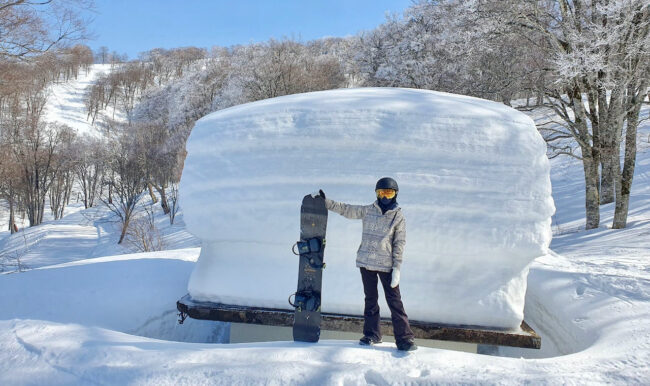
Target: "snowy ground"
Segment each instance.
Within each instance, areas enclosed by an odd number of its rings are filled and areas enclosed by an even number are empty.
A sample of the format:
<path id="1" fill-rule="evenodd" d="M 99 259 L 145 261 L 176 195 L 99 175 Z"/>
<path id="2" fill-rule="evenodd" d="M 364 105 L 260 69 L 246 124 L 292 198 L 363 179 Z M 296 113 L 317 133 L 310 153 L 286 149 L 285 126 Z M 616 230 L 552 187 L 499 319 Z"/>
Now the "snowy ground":
<path id="1" fill-rule="evenodd" d="M 160 213 L 157 219 L 171 251 L 142 254 L 124 254 L 129 250 L 116 246 L 116 229 L 103 209 L 81 210 L 77 204 L 62 221 L 51 221 L 13 236 L 0 232 L 0 253 L 22 253 L 23 262 L 32 270 L 0 275 L 0 384 L 216 384 L 288 383 L 313 384 L 472 383 L 589 384 L 593 383 L 650 384 L 650 168 L 650 125 L 646 120 L 639 136 L 639 152 L 628 229 L 609 230 L 613 213 L 611 205 L 603 207 L 601 228 L 589 231 L 579 230 L 584 220 L 582 168 L 569 158 L 552 160 L 552 182 L 557 209 L 551 255 L 538 259 L 530 269 L 525 318 L 542 336 L 542 350 L 500 348 L 499 357 L 425 348 L 407 355 L 398 353 L 389 342 L 373 348 L 362 348 L 352 341 L 322 341 L 316 344 L 287 342 L 216 345 L 228 335 L 228 325 L 188 320 L 183 326 L 176 325 L 175 301 L 186 292 L 187 281 L 199 252 L 196 242 L 180 223 L 170 228 Z M 0 216 L 0 229 L 4 229 L 7 220 Z"/>
<path id="2" fill-rule="evenodd" d="M 21 228 L 20 232 L 10 237 L 8 230 L 0 232 L 0 253 L 14 260 L 18 258 L 22 266 L 31 269 L 85 259 L 136 252 L 136 248 L 126 242 L 118 246 L 120 225 L 114 215 L 100 201 L 95 207 L 84 210 L 82 202 L 76 202 L 66 207 L 64 219 L 54 221 L 48 211 L 45 221 L 39 226 Z M 167 249 L 200 247 L 200 241 L 186 231 L 183 220 L 182 211 L 177 217 L 174 225 L 170 225 L 168 217 L 162 213 L 159 205 L 154 208 L 156 215 L 156 226 L 160 233 L 163 245 Z M 0 210 L 0 222 L 4 230 L 7 222 L 7 215 Z M 141 200 L 141 205 L 152 205 L 151 201 L 148 197 Z"/>
<path id="3" fill-rule="evenodd" d="M 44 119 L 45 121 L 63 123 L 74 129 L 77 133 L 95 136 L 99 136 L 98 123 L 102 122 L 103 118 L 101 115 L 96 121 L 96 125 L 92 125 L 88 117 L 84 102 L 86 91 L 95 81 L 98 77 L 111 71 L 111 64 L 93 64 L 88 72 L 82 69 L 80 70 L 78 78 L 67 82 L 56 83 L 49 88 L 48 99 Z M 108 117 L 120 119 L 124 117 L 120 114 L 114 114 L 112 107 L 110 107 L 106 110 L 101 112 Z"/>

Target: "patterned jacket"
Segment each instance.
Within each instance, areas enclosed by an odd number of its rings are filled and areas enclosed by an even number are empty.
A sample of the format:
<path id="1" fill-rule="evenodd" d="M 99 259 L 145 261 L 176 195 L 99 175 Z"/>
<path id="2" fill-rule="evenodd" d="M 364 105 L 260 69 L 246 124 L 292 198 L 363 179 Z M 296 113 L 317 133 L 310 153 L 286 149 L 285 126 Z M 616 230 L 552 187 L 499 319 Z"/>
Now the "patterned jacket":
<path id="1" fill-rule="evenodd" d="M 390 272 L 394 268 L 400 269 L 403 259 L 403 252 L 406 241 L 405 220 L 400 207 L 387 211 L 383 214 L 376 200 L 372 205 L 352 205 L 325 199 L 327 209 L 335 212 L 349 219 L 363 219 L 363 231 L 361 244 L 357 252 L 356 266 L 376 271 Z"/>

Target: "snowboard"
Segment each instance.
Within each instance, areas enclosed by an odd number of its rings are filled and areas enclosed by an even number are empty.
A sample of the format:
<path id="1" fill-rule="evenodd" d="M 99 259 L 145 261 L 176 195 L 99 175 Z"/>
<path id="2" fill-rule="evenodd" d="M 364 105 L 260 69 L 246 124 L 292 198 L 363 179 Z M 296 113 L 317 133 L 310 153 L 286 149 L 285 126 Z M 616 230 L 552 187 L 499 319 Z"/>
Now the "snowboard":
<path id="1" fill-rule="evenodd" d="M 320 336 L 322 272 L 325 267 L 324 258 L 325 239 L 328 213 L 324 198 L 308 195 L 303 198 L 300 217 L 300 239 L 293 247 L 294 254 L 298 255 L 299 265 L 297 289 L 293 303 L 289 300 L 290 304 L 295 308 L 293 331 L 294 341 L 311 342 L 318 342 Z"/>

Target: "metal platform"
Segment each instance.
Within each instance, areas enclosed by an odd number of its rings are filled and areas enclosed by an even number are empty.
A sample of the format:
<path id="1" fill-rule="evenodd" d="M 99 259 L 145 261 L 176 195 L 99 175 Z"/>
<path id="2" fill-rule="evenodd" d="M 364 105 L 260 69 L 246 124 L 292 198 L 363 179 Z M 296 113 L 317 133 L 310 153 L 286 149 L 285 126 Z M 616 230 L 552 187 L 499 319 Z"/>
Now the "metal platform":
<path id="1" fill-rule="evenodd" d="M 523 320 L 520 331 L 503 330 L 477 326 L 439 324 L 410 320 L 410 325 L 416 338 L 473 343 L 482 345 L 505 346 L 539 349 L 541 345 L 541 337 Z M 181 324 L 188 317 L 195 319 L 289 327 L 293 325 L 294 310 L 229 305 L 218 303 L 193 301 L 189 294 L 181 298 L 177 303 Z M 328 313 L 322 313 L 321 329 L 330 330 L 362 333 L 364 320 L 362 316 Z M 381 330 L 383 335 L 392 335 L 392 324 L 390 319 L 382 318 L 381 323 Z"/>

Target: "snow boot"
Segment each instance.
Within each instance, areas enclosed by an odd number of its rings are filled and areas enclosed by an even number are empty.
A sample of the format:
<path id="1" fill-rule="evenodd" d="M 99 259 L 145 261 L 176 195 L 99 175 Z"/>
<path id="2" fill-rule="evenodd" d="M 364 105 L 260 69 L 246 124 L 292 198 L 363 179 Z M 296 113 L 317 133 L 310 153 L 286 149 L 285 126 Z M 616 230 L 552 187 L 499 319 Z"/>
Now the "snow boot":
<path id="1" fill-rule="evenodd" d="M 383 342 L 381 341 L 383 340 L 379 339 L 378 340 L 368 336 L 364 336 L 359 340 L 359 344 L 362 345 L 370 345 L 379 344 Z"/>
<path id="2" fill-rule="evenodd" d="M 400 341 L 396 343 L 397 347 L 398 350 L 403 351 L 413 351 L 417 350 L 417 346 L 412 338 L 404 341 Z"/>

